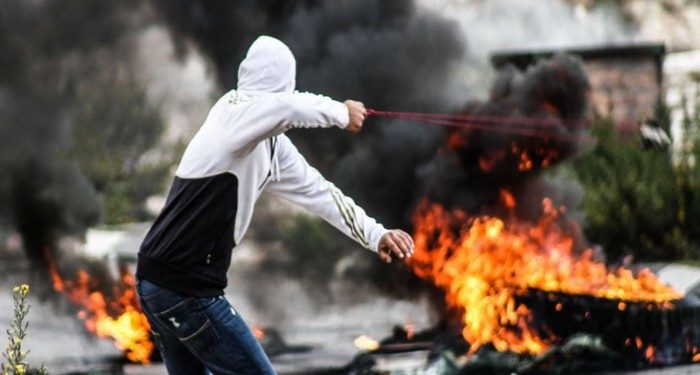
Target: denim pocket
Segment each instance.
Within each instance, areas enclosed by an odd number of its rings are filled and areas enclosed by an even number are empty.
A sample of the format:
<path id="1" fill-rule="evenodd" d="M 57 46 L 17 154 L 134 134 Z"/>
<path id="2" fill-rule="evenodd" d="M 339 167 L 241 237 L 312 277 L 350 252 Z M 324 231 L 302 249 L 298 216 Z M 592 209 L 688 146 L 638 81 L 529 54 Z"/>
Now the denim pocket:
<path id="1" fill-rule="evenodd" d="M 180 341 L 196 354 L 203 355 L 210 351 L 216 344 L 220 338 L 211 323 L 202 306 L 196 298 L 190 297 L 185 297 L 175 304 L 168 308 L 159 312 L 153 314 L 155 318 L 177 336 Z"/>

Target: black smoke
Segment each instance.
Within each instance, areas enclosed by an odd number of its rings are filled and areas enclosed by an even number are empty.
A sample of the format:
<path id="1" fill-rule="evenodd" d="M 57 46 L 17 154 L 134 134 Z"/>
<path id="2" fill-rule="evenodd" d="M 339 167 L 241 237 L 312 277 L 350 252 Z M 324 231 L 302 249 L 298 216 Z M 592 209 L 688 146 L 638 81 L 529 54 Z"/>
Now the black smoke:
<path id="1" fill-rule="evenodd" d="M 262 0 L 212 1 L 204 0 L 153 0 L 152 3 L 169 27 L 180 54 L 186 53 L 188 41 L 193 41 L 201 52 L 207 55 L 216 68 L 216 76 L 221 88 L 232 88 L 236 82 L 238 65 L 244 57 L 249 45 L 261 34 L 277 35 L 290 13 L 305 1 Z"/>
<path id="2" fill-rule="evenodd" d="M 575 155 L 586 140 L 585 118 L 588 110 L 590 85 L 580 58 L 564 55 L 559 55 L 542 61 L 522 72 L 510 67 L 503 69 L 494 82 L 488 101 L 468 103 L 461 114 L 489 120 L 485 122 L 468 124 L 486 127 L 477 129 L 452 129 L 448 135 L 449 142 L 431 162 L 421 168 L 424 193 L 431 201 L 439 202 L 448 207 L 460 208 L 472 214 L 504 215 L 500 192 L 504 189 L 516 197 L 518 214 L 522 219 L 533 220 L 540 214 L 542 199 L 554 193 L 559 188 L 547 188 L 547 183 L 542 178 L 542 171 Z"/>
<path id="3" fill-rule="evenodd" d="M 237 68 L 250 44 L 261 33 L 279 38 L 289 46 L 297 60 L 297 89 L 327 95 L 339 100 L 354 99 L 362 101 L 370 108 L 409 111 L 448 111 L 458 109 L 469 94 L 465 88 L 459 89 L 454 72 L 464 60 L 466 49 L 463 33 L 458 24 L 419 8 L 411 0 L 267 1 L 242 1 L 230 2 L 161 0 L 154 2 L 182 49 L 193 44 L 215 64 L 221 91 L 235 87 Z M 325 175 L 387 227 L 410 229 L 410 212 L 419 183 L 415 167 L 430 160 L 442 143 L 443 129 L 402 121 L 372 118 L 366 122 L 364 131 L 357 137 L 341 131 L 297 130 L 288 133 L 306 158 Z M 320 255 L 311 248 L 307 257 L 297 251 L 286 258 L 278 252 L 269 254 L 267 272 L 282 269 L 292 276 L 299 270 L 323 268 L 337 273 L 341 264 L 352 264 L 351 270 L 340 272 L 352 279 L 352 286 L 369 280 L 371 285 L 401 295 L 416 295 L 409 291 L 419 284 L 409 270 L 387 272 L 387 268 L 369 253 L 347 252 L 348 243 L 330 228 L 333 250 Z M 319 276 L 306 285 L 325 285 L 329 281 Z M 346 257 L 361 257 L 350 262 Z M 303 277 L 311 277 L 307 271 Z"/>
<path id="4" fill-rule="evenodd" d="M 124 11 L 134 3 L 129 1 L 107 2 L 96 0 L 55 0 L 41 1 L 1 0 L 0 8 L 0 166 L 3 176 L 0 186 L 0 218 L 2 227 L 19 232 L 23 241 L 23 245 L 39 287 L 46 279 L 47 253 L 54 252 L 59 238 L 66 234 L 80 234 L 88 226 L 98 222 L 101 215 L 101 207 L 98 195 L 76 162 L 67 156 L 67 150 L 72 144 L 73 89 L 94 66 L 90 61 L 92 55 L 105 55 L 104 50 L 114 45 L 126 27 Z"/>
<path id="5" fill-rule="evenodd" d="M 438 16 L 418 9 L 411 1 L 362 1 L 357 2 L 329 2 L 317 9 L 304 8 L 292 16 L 285 36 L 299 60 L 299 87 L 315 92 L 320 92 L 339 98 L 358 98 L 372 108 L 402 111 L 447 111 L 469 95 L 465 90 L 454 92 L 455 68 L 464 60 L 465 42 L 458 26 Z M 330 173 L 333 180 L 387 226 L 406 227 L 408 220 L 407 212 L 414 198 L 411 186 L 417 185 L 415 167 L 431 157 L 440 144 L 443 130 L 406 122 L 381 119 L 369 119 L 359 140 L 342 133 L 334 133 L 320 144 L 308 145 L 309 132 L 298 134 L 293 140 L 303 143 L 313 159 Z M 333 163 L 317 160 L 317 156 L 332 157 Z"/>
<path id="6" fill-rule="evenodd" d="M 465 61 L 466 46 L 463 31 L 457 24 L 419 8 L 413 1 L 271 1 L 253 2 L 169 1 L 154 2 L 182 48 L 194 44 L 215 64 L 221 91 L 235 87 L 237 68 L 251 42 L 260 34 L 270 34 L 288 43 L 298 62 L 297 89 L 329 95 L 337 99 L 353 98 L 363 101 L 368 107 L 383 110 L 535 117 L 554 121 L 553 133 L 575 137 L 581 132 L 570 120 L 581 119 L 586 107 L 588 83 L 579 61 L 569 57 L 558 57 L 523 73 L 510 69 L 500 74 L 486 102 L 469 102 L 469 89 L 460 84 L 458 69 Z M 469 142 L 452 149 L 444 147 L 446 137 L 460 132 L 439 127 L 400 120 L 369 118 L 360 137 L 340 132 L 325 132 L 321 137 L 318 130 L 291 131 L 290 136 L 309 160 L 371 214 L 388 227 L 399 227 L 410 231 L 412 211 L 424 195 L 450 206 L 460 206 L 474 212 L 485 212 L 482 207 L 493 206 L 500 186 L 513 189 L 515 194 L 528 190 L 545 191 L 550 187 L 545 179 L 531 177 L 540 174 L 540 167 L 524 174 L 512 168 L 512 158 L 506 158 L 489 174 L 477 169 L 480 155 L 502 148 L 510 149 L 514 142 L 531 153 L 535 162 L 540 163 L 537 149 L 555 149 L 558 154 L 547 163 L 553 164 L 576 152 L 576 142 L 564 142 L 556 137 L 542 139 L 490 132 L 463 132 L 462 137 Z M 389 272 L 377 262 L 357 262 L 365 264 L 357 280 L 377 280 L 374 284 L 401 295 L 416 294 L 406 290 L 418 287 L 410 272 Z M 315 268 L 321 265 L 296 264 L 287 259 L 276 268 L 289 269 Z M 298 262 L 312 261 L 316 257 L 291 255 Z M 494 127 L 511 126 L 493 122 Z"/>
<path id="7" fill-rule="evenodd" d="M 298 69 L 297 89 L 325 94 L 340 100 L 351 98 L 363 101 L 367 106 L 380 109 L 423 111 L 449 111 L 469 94 L 465 91 L 456 91 L 453 71 L 463 60 L 466 48 L 461 29 L 455 23 L 420 9 L 410 0 L 312 1 L 244 1 L 228 2 L 163 0 L 154 2 L 182 47 L 191 41 L 214 62 L 222 90 L 235 87 L 237 68 L 251 42 L 260 34 L 269 34 L 287 43 L 296 56 Z M 411 187 L 416 183 L 415 166 L 429 159 L 440 145 L 442 130 L 398 121 L 371 119 L 360 136 L 355 137 L 339 132 L 327 132 L 320 139 L 316 130 L 291 132 L 292 138 L 311 162 L 369 210 L 372 214 L 391 226 L 405 226 L 409 224 L 405 213 L 414 199 Z"/>

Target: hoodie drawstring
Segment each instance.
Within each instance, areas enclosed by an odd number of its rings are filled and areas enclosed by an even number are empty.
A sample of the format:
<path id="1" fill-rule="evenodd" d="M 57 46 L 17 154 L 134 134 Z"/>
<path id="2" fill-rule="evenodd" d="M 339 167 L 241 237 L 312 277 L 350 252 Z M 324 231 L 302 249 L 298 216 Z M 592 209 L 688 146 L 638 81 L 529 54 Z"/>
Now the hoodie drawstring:
<path id="1" fill-rule="evenodd" d="M 277 137 L 273 137 L 272 156 L 272 163 L 271 168 L 272 180 L 275 181 L 279 182 L 281 180 L 278 154 L 275 149 L 276 147 L 277 141 Z"/>
<path id="2" fill-rule="evenodd" d="M 280 169 L 279 164 L 278 157 L 276 154 L 273 156 L 272 171 L 272 177 L 273 181 L 277 181 L 278 183 L 281 179 L 280 174 Z"/>

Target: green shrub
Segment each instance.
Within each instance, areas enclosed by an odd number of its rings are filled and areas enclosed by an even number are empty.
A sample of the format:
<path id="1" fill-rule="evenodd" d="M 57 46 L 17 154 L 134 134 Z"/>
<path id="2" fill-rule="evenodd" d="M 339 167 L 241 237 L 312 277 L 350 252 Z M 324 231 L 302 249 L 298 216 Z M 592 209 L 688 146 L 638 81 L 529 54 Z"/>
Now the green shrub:
<path id="1" fill-rule="evenodd" d="M 100 78 L 80 86 L 75 97 L 76 107 L 73 132 L 74 146 L 69 153 L 78 163 L 103 198 L 106 224 L 116 224 L 145 219 L 143 204 L 148 197 L 161 191 L 174 160 L 174 152 L 160 152 L 144 162 L 144 154 L 157 147 L 166 125 L 160 107 L 149 104 L 147 100 L 145 90 L 134 82 L 123 82 L 113 78 Z"/>
<path id="2" fill-rule="evenodd" d="M 610 119 L 600 119 L 591 128 L 598 141 L 594 149 L 573 162 L 572 169 L 585 189 L 583 204 L 586 216 L 584 227 L 585 233 L 591 241 L 602 245 L 611 260 L 616 260 L 625 255 L 632 255 L 638 260 L 653 261 L 698 258 L 697 248 L 700 243 L 700 149 L 696 130 L 700 121 L 693 119 L 687 122 L 686 138 L 693 147 L 685 147 L 674 155 L 671 150 L 665 151 L 642 148 L 638 139 L 623 139 Z M 662 110 L 661 127 L 668 129 L 667 118 Z"/>

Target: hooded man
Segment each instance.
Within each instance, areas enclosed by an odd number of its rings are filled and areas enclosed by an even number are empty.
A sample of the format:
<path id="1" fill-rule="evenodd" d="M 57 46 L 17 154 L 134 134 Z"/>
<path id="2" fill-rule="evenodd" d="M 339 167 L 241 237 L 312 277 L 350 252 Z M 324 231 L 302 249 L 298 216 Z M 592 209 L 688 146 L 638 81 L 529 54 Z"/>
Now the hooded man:
<path id="1" fill-rule="evenodd" d="M 366 248 L 379 254 L 383 261 L 391 262 L 392 255 L 400 258 L 409 257 L 413 251 L 412 238 L 403 231 L 385 229 L 306 162 L 284 132 L 292 128 L 327 128 L 335 126 L 355 133 L 360 131 L 367 113 L 362 103 L 350 100 L 341 103 L 324 96 L 295 92 L 296 61 L 289 48 L 277 39 L 261 35 L 251 46 L 238 71 L 238 87 L 222 96 L 211 109 L 204 123 L 189 144 L 177 169 L 165 206 L 146 236 L 138 253 L 137 289 L 141 306 L 151 326 L 155 340 L 170 374 L 203 374 L 209 371 L 215 374 L 275 374 L 269 360 L 248 327 L 224 296 L 232 250 L 242 239 L 249 225 L 256 200 L 264 190 L 319 216 Z"/>

